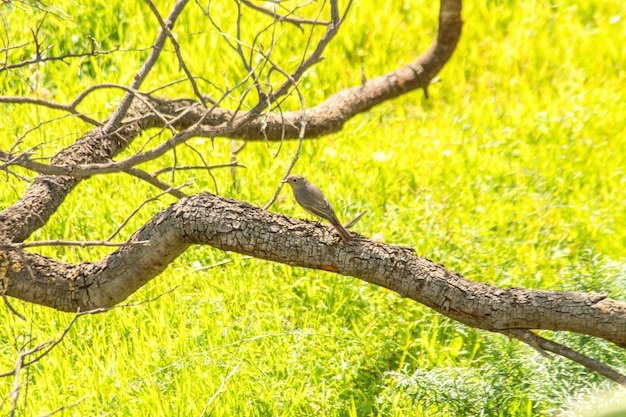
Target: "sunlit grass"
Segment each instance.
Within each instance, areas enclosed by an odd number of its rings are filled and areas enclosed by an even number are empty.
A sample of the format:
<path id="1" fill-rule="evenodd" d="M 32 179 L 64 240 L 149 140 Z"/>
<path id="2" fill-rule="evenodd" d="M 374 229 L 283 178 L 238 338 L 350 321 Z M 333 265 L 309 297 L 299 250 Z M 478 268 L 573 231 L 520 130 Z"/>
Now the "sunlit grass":
<path id="1" fill-rule="evenodd" d="M 626 298 L 626 149 L 626 12 L 620 2 L 579 0 L 571 4 L 529 1 L 503 2 L 486 1 L 465 3 L 463 38 L 426 100 L 420 90 L 353 118 L 340 133 L 304 143 L 296 171 L 307 175 L 327 193 L 344 221 L 367 208 L 368 214 L 356 225 L 356 232 L 417 248 L 417 252 L 473 279 L 500 286 L 607 292 L 618 300 Z M 597 392 L 611 385 L 565 360 L 549 361 L 514 340 L 462 326 L 392 292 L 349 278 L 251 259 L 205 247 L 191 247 L 160 276 L 130 298 L 132 303 L 152 299 L 173 289 L 153 302 L 80 318 L 63 343 L 21 376 L 30 383 L 20 396 L 22 415 L 39 415 L 86 397 L 63 415 L 175 416 L 292 415 L 362 416 L 498 415 L 505 416 L 555 415 L 581 393 Z M 54 50 L 82 50 L 92 35 L 105 50 L 121 46 L 120 52 L 98 58 L 55 63 L 0 75 L 2 95 L 22 94 L 69 102 L 88 85 L 103 82 L 129 84 L 159 29 L 143 2 L 59 4 L 71 20 L 48 16 L 42 31 L 53 37 Z M 359 84 L 362 65 L 368 78 L 397 67 L 423 52 L 435 34 L 437 8 L 432 3 L 406 2 L 399 4 L 356 2 L 342 34 L 328 47 L 326 59 L 304 76 L 301 86 L 309 107 L 341 88 Z M 117 173 L 83 181 L 46 226 L 31 239 L 104 239 L 146 198 L 158 192 L 132 178 Z M 249 143 L 242 153 L 237 187 L 227 170 L 212 170 L 219 193 L 261 205 L 270 199 L 297 145 Z M 222 89 L 246 73 L 194 3 L 174 27 L 190 68 Z M 56 338 L 72 316 L 14 300 L 10 301 L 28 319 L 26 323 L 0 308 L 0 365 L 10 370 L 20 346 Z M 0 143 L 4 150 L 40 122 L 65 114 L 32 106 L 0 106 Z M 49 156 L 78 138 L 88 126 L 65 117 L 25 135 L 22 150 L 45 143 L 36 156 Z M 579 335 L 550 335 L 624 370 L 625 354 L 609 345 Z M 275 57 L 292 69 L 307 34 L 283 24 Z M 173 53 L 168 49 L 145 84 L 147 89 L 184 77 Z M 79 109 L 103 120 L 123 93 L 105 89 L 90 96 Z M 109 252 L 105 249 L 41 248 L 39 252 L 69 262 L 95 260 Z M 230 149 L 227 140 L 192 139 L 209 164 L 228 162 Z M 12 40 L 30 39 L 30 30 L 40 17 L 13 8 L 9 18 Z M 174 199 L 164 198 L 143 208 L 120 234 L 122 240 Z M 176 182 L 191 181 L 187 192 L 216 191 L 213 180 L 205 173 L 184 172 L 176 175 Z M 22 193 L 27 184 L 6 176 L 0 189 L 0 209 L 8 206 Z M 233 35 L 232 5 L 210 3 L 224 30 Z M 305 217 L 286 192 L 270 210 Z M 161 93 L 175 97 L 193 97 L 189 83 L 181 83 Z M 197 155 L 180 147 L 177 163 L 200 164 Z M 153 170 L 174 163 L 172 154 L 143 168 Z M 124 156 L 146 144 L 154 131 L 144 134 Z M 3 398 L 13 389 L 11 379 L 0 380 Z M 199 85 L 215 96 L 220 90 L 201 81 Z M 249 19 L 245 24 L 262 25 L 264 19 Z M 169 5 L 158 5 L 164 15 Z"/>

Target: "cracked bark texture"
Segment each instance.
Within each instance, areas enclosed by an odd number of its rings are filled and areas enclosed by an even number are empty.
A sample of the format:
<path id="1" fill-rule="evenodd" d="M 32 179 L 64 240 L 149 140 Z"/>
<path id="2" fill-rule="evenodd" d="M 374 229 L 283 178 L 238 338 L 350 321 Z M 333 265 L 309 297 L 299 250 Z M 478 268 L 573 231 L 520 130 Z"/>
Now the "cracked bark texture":
<path id="1" fill-rule="evenodd" d="M 359 278 L 370 283 L 384 287 L 430 307 L 451 318 L 473 327 L 499 332 L 509 329 L 531 329 L 564 330 L 600 337 L 626 348 L 626 304 L 596 293 L 582 293 L 511 288 L 505 289 L 471 281 L 439 264 L 418 256 L 409 249 L 375 242 L 357 235 L 350 243 L 341 242 L 331 227 L 310 221 L 303 221 L 262 210 L 244 202 L 202 193 L 184 199 L 162 211 L 131 237 L 135 241 L 150 241 L 149 245 L 126 246 L 118 249 L 100 261 L 75 265 L 61 263 L 38 255 L 23 253 L 25 268 L 9 270 L 7 294 L 65 311 L 88 310 L 112 306 L 122 301 L 157 275 L 190 245 L 201 244 L 290 265 L 329 271 Z M 10 253 L 14 266 L 18 255 Z"/>

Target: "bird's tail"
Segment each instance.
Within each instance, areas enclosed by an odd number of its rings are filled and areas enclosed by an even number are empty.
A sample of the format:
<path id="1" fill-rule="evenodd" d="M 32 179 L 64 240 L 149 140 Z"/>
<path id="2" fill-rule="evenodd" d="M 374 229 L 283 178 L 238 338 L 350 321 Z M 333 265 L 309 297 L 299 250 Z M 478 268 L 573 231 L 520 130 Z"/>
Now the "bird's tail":
<path id="1" fill-rule="evenodd" d="M 350 241 L 352 238 L 349 231 L 344 228 L 340 223 L 331 223 L 331 224 L 337 231 L 341 236 L 344 241 Z"/>

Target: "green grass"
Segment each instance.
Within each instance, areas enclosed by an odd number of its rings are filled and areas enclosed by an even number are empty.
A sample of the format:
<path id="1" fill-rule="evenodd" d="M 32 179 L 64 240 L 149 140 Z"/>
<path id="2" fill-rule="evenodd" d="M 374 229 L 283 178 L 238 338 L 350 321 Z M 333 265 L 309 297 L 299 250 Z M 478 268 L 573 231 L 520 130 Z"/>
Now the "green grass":
<path id="1" fill-rule="evenodd" d="M 465 3 L 463 38 L 427 101 L 421 92 L 412 93 L 352 119 L 342 132 L 304 144 L 296 172 L 306 174 L 328 194 L 344 220 L 367 208 L 368 214 L 355 229 L 368 237 L 378 234 L 390 243 L 414 246 L 417 252 L 475 280 L 502 286 L 608 292 L 614 298 L 626 300 L 626 84 L 626 9 L 615 1 L 497 2 L 484 0 Z M 19 415 L 36 416 L 86 397 L 61 415 L 178 416 L 286 415 L 359 416 L 549 416 L 573 406 L 577 400 L 613 387 L 599 376 L 562 359 L 548 361 L 529 348 L 502 336 L 467 328 L 398 295 L 351 278 L 245 258 L 206 247 L 193 247 L 129 301 L 140 302 L 175 289 L 152 302 L 79 319 L 61 346 L 22 374 L 29 384 L 20 394 Z M 69 19 L 49 15 L 41 29 L 56 52 L 84 50 L 90 34 L 106 49 L 120 45 L 124 51 L 92 59 L 53 63 L 0 75 L 1 94 L 41 96 L 67 103 L 87 86 L 100 82 L 130 83 L 158 30 L 143 2 L 101 2 L 84 7 L 70 2 L 56 2 Z M 344 30 L 325 53 L 326 59 L 305 75 L 302 85 L 309 106 L 358 81 L 362 64 L 369 77 L 397 67 L 426 49 L 435 33 L 437 8 L 429 2 L 406 1 L 379 8 L 372 2 L 356 2 Z M 125 175 L 109 175 L 85 180 L 34 239 L 103 239 L 143 200 L 157 191 Z M 245 73 L 193 3 L 175 27 L 191 70 L 216 83 L 200 85 L 213 95 Z M 226 170 L 213 172 L 219 193 L 261 205 L 269 200 L 297 145 L 250 143 L 242 153 L 237 188 Z M 12 300 L 27 322 L 0 308 L 0 367 L 11 369 L 19 346 L 57 338 L 72 316 Z M 26 135 L 21 150 L 37 146 L 37 156 L 49 156 L 81 135 L 88 126 L 64 117 Z M 4 150 L 29 129 L 62 113 L 31 106 L 0 106 L 0 144 Z M 625 371 L 625 352 L 587 336 L 546 334 Z M 2 3 L 0 8 L 14 44 L 26 41 L 41 15 Z M 296 55 L 306 38 L 298 29 L 283 26 L 276 54 L 287 69 L 297 65 Z M 102 119 L 120 98 L 121 90 L 102 90 L 89 97 L 80 109 Z M 183 76 L 172 53 L 166 51 L 145 85 L 148 89 Z M 191 140 L 210 164 L 228 161 L 229 143 L 218 138 Z M 100 259 L 107 249 L 43 248 L 39 252 L 70 262 Z M 122 239 L 174 200 L 167 197 L 142 209 L 121 234 Z M 188 192 L 217 191 L 206 173 L 177 173 L 176 182 L 191 181 Z M 5 176 L 0 191 L 0 209 L 12 204 L 27 184 Z M 286 191 L 271 210 L 305 217 Z M 233 34 L 232 5 L 212 5 L 223 28 Z M 175 97 L 193 95 L 187 82 L 162 92 Z M 200 163 L 196 154 L 180 147 L 178 163 Z M 173 163 L 172 154 L 144 168 L 153 169 Z M 11 378 L 0 380 L 2 398 L 12 390 Z M 147 144 L 151 135 L 144 134 L 125 155 Z M 198 271 L 198 267 L 230 261 L 214 268 Z M 297 108 L 297 100 L 287 100 L 284 108 Z"/>

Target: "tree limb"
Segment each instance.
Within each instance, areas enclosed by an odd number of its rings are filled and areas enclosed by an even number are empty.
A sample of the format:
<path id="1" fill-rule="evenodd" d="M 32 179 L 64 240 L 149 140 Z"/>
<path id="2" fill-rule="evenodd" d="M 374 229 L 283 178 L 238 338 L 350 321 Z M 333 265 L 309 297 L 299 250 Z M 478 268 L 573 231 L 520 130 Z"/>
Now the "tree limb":
<path id="1" fill-rule="evenodd" d="M 353 244 L 342 244 L 328 227 L 268 212 L 244 202 L 202 193 L 184 199 L 158 214 L 131 237 L 129 241 L 149 241 L 151 245 L 123 246 L 98 262 L 71 265 L 28 252 L 14 251 L 4 253 L 9 260 L 7 295 L 64 311 L 89 310 L 110 307 L 121 302 L 160 273 L 191 244 L 206 244 L 220 249 L 295 266 L 329 271 L 359 278 L 367 282 L 390 289 L 469 326 L 497 332 L 513 329 L 564 330 L 602 338 L 626 348 L 626 303 L 610 299 L 603 294 L 509 288 L 505 289 L 471 281 L 425 258 L 417 256 L 409 249 L 374 242 L 362 237 L 355 237 Z"/>
<path id="2" fill-rule="evenodd" d="M 626 377 L 605 364 L 595 360 L 574 350 L 556 342 L 544 338 L 530 331 L 521 329 L 511 329 L 503 333 L 512 336 L 536 349 L 545 355 L 541 350 L 549 351 L 557 354 L 580 364 L 593 371 L 598 373 L 615 382 L 626 387 Z"/>

